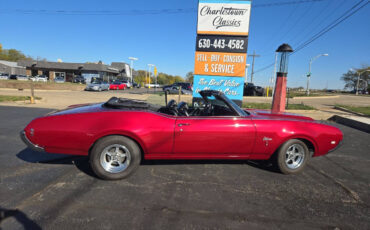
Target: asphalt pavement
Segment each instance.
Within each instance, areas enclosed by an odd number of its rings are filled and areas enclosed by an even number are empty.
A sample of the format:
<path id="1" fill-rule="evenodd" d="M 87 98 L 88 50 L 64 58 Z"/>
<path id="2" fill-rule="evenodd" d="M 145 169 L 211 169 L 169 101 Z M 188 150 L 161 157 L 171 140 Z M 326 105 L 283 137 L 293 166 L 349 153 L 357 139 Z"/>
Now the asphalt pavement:
<path id="1" fill-rule="evenodd" d="M 51 110 L 45 109 L 0 106 L 0 229 L 162 229 L 327 229 L 370 229 L 370 134 L 344 126 L 335 124 L 344 132 L 344 143 L 342 147 L 329 155 L 312 159 L 303 173 L 298 175 L 283 175 L 274 171 L 272 167 L 264 162 L 246 161 L 145 161 L 131 177 L 118 181 L 104 181 L 96 178 L 91 171 L 85 157 L 73 157 L 65 155 L 38 153 L 26 148 L 19 137 L 19 133 L 30 120 Z"/>

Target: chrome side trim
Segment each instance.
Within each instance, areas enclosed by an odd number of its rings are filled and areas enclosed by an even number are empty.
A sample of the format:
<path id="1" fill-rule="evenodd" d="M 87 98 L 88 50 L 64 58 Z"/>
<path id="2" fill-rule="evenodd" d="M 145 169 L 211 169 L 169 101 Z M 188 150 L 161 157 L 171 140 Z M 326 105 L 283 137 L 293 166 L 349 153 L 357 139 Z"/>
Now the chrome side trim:
<path id="1" fill-rule="evenodd" d="M 25 131 L 21 131 L 20 136 L 23 142 L 31 149 L 35 151 L 42 152 L 46 152 L 43 150 L 45 149 L 41 147 L 32 143 L 27 137 Z"/>

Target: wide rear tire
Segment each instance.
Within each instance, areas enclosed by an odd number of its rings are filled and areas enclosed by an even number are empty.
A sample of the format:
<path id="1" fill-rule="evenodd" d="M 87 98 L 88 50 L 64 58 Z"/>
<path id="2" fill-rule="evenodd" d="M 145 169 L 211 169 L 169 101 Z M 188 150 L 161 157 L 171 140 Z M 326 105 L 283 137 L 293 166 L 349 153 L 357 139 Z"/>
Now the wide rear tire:
<path id="1" fill-rule="evenodd" d="M 308 162 L 311 157 L 309 150 L 304 142 L 297 139 L 291 139 L 284 143 L 279 149 L 276 156 L 275 155 L 276 164 L 281 173 L 286 174 L 296 174 L 301 172 L 304 168 Z"/>
<path id="2" fill-rule="evenodd" d="M 105 137 L 97 141 L 91 151 L 89 161 L 92 169 L 96 175 L 100 178 L 110 180 L 116 180 L 125 178 L 132 174 L 137 168 L 140 164 L 141 160 L 141 151 L 138 145 L 132 140 L 126 137 L 114 135 L 115 136 L 111 136 Z"/>

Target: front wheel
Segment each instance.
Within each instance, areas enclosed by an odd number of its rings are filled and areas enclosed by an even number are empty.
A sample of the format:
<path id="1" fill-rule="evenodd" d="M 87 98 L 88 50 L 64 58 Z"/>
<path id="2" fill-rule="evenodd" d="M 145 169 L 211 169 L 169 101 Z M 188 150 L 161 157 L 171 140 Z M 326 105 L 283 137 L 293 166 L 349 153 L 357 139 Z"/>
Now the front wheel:
<path id="1" fill-rule="evenodd" d="M 309 151 L 305 143 L 297 139 L 291 139 L 283 144 L 279 149 L 276 158 L 276 163 L 278 167 L 279 170 L 284 174 L 294 174 L 298 173 L 302 171 L 309 160 L 311 156 Z"/>
<path id="2" fill-rule="evenodd" d="M 135 171 L 139 165 L 141 160 L 141 151 L 138 145 L 132 140 L 126 137 L 120 136 L 109 136 L 101 139 L 95 144 L 90 154 L 90 164 L 92 169 L 96 175 L 100 178 L 110 180 L 115 180 L 122 179 L 127 177 Z"/>

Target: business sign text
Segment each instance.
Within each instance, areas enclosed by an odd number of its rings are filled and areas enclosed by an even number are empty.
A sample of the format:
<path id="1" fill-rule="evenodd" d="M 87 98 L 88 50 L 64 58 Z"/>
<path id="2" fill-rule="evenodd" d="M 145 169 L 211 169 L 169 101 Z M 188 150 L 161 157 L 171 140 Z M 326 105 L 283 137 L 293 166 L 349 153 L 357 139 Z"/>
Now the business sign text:
<path id="1" fill-rule="evenodd" d="M 195 63 L 194 74 L 202 75 L 227 76 L 238 76 L 242 77 L 245 75 L 246 59 L 246 53 L 227 53 L 205 52 L 198 52 L 198 50 L 195 54 Z"/>
<path id="2" fill-rule="evenodd" d="M 247 37 L 235 36 L 230 36 L 210 35 L 198 35 L 196 41 L 196 51 L 215 52 L 239 53 L 246 53 L 247 51 L 247 44 L 248 40 Z"/>
<path id="3" fill-rule="evenodd" d="M 211 34 L 234 35 L 239 35 L 248 36 L 249 28 L 250 11 L 251 5 L 251 1 L 219 0 L 200 0 L 198 8 L 198 19 L 197 34 Z"/>
<path id="4" fill-rule="evenodd" d="M 201 75 L 194 75 L 193 96 L 194 97 L 201 97 L 199 93 L 199 91 L 204 90 L 215 90 L 223 92 L 227 97 L 233 100 L 240 100 L 240 99 L 243 95 L 244 78 L 236 77 L 215 76 Z"/>

